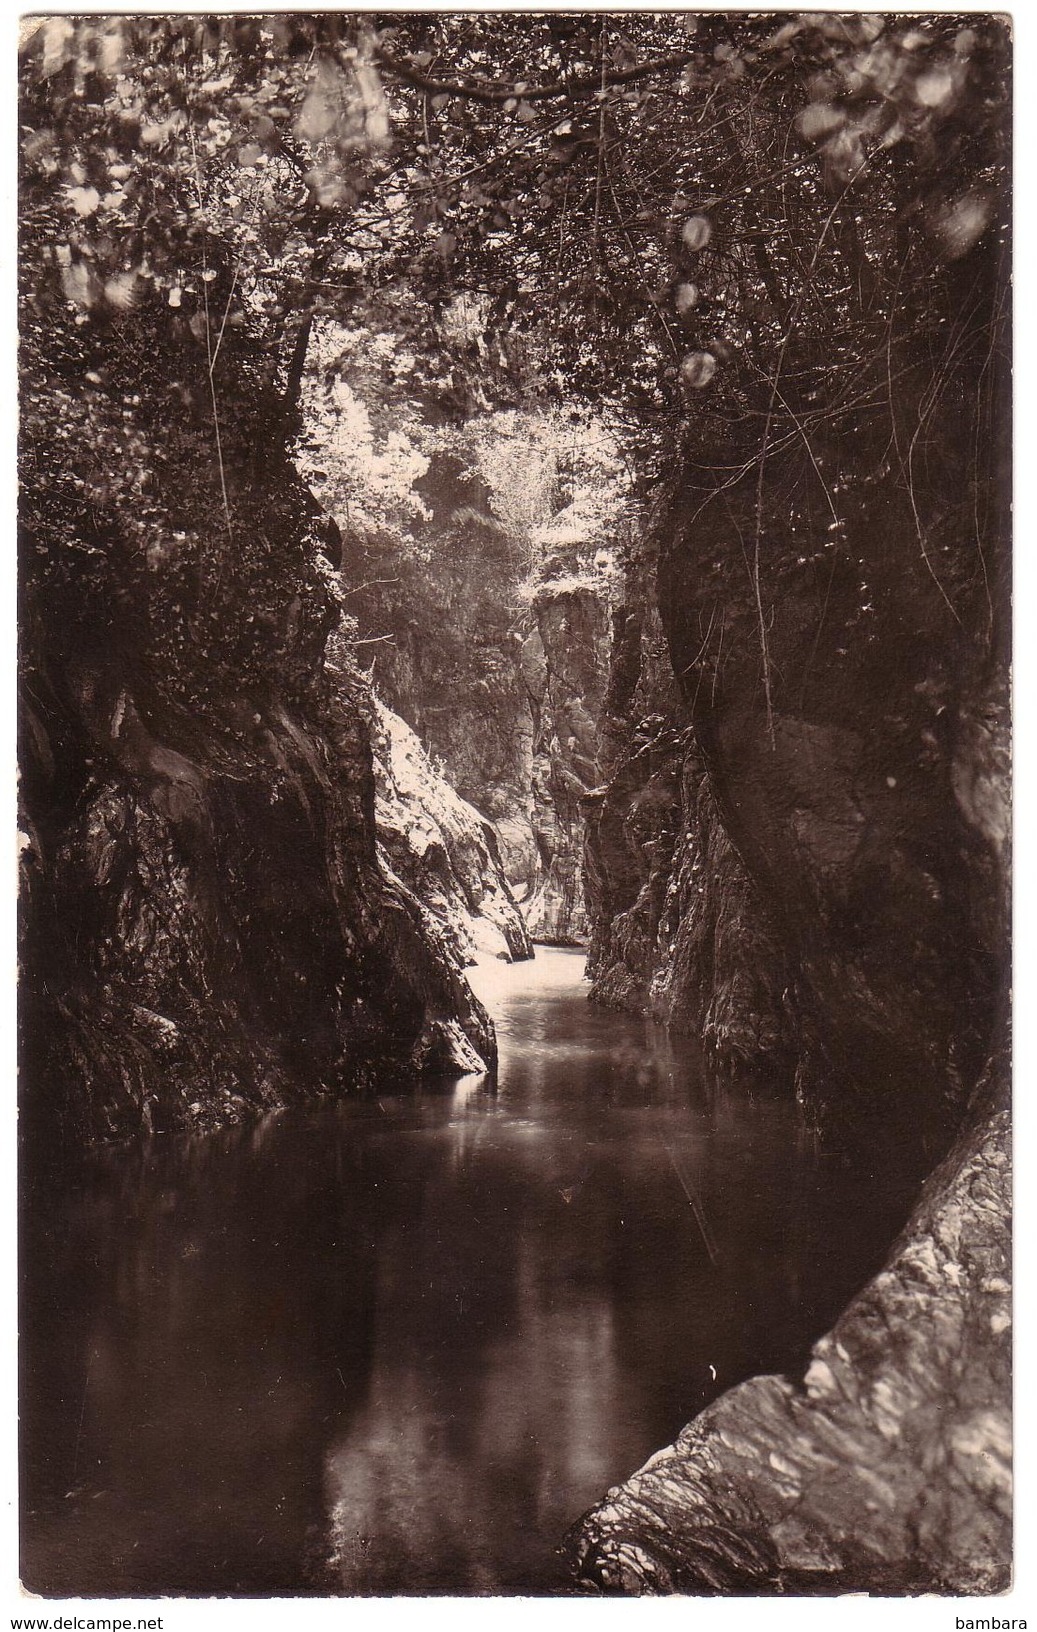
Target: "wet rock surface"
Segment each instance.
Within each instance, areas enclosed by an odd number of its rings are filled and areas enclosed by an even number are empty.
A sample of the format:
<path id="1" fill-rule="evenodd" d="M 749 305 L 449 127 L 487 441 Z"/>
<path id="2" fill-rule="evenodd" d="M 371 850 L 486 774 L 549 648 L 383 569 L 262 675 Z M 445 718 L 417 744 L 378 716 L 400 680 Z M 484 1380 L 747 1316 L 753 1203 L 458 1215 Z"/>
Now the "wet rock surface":
<path id="1" fill-rule="evenodd" d="M 377 830 L 382 871 L 408 889 L 421 910 L 430 913 L 462 964 L 474 961 L 476 953 L 486 953 L 510 961 L 533 956 L 530 938 L 503 871 L 494 828 L 438 774 L 411 728 L 377 700 L 372 715 Z"/>
<path id="2" fill-rule="evenodd" d="M 884 663 L 880 640 L 828 654 L 828 670 L 792 689 L 779 681 L 809 657 L 804 612 L 790 596 L 771 636 L 776 669 L 769 715 L 752 672 L 751 626 L 726 630 L 735 658 L 720 667 L 701 658 L 711 618 L 695 572 L 716 545 L 680 533 L 669 542 L 657 576 L 651 541 L 632 565 L 616 627 L 604 718 L 601 785 L 587 799 L 587 878 L 594 927 L 589 966 L 596 1000 L 658 1017 L 697 1035 L 724 1060 L 787 1072 L 818 1117 L 871 1114 L 880 1095 L 889 1114 L 898 1115 L 894 1084 L 910 1081 L 913 1111 L 935 1131 L 954 1126 L 985 1063 L 1003 991 L 1007 833 L 1007 702 L 1004 664 L 990 656 L 964 671 L 953 688 L 938 650 L 893 645 Z M 930 602 L 918 614 L 940 622 Z"/>
<path id="3" fill-rule="evenodd" d="M 143 725 L 127 692 L 122 693 L 108 776 L 48 847 L 35 827 L 25 855 L 27 944 L 33 954 L 22 1011 L 32 1095 L 26 1102 L 27 1127 L 57 1138 L 109 1138 L 186 1126 L 210 1127 L 293 1101 L 362 1090 L 416 1071 L 458 1073 L 483 1069 L 495 1052 L 491 1028 L 460 974 L 460 961 L 443 928 L 376 858 L 371 742 L 355 693 L 326 681 L 322 740 L 299 714 L 281 707 L 258 721 L 251 753 L 216 760 L 197 743 L 191 755 L 160 741 Z M 43 947 L 27 937 L 46 931 Z"/>
<path id="4" fill-rule="evenodd" d="M 585 1588 L 633 1594 L 699 1593 L 832 1594 L 843 1592 L 989 1594 L 1007 1589 L 1011 1546 L 1010 1307 L 1010 1158 L 1007 1108 L 985 1112 L 935 1172 L 884 1267 L 815 1347 L 802 1377 L 758 1376 L 723 1395 L 580 1522 L 568 1540 L 576 1580 Z"/>

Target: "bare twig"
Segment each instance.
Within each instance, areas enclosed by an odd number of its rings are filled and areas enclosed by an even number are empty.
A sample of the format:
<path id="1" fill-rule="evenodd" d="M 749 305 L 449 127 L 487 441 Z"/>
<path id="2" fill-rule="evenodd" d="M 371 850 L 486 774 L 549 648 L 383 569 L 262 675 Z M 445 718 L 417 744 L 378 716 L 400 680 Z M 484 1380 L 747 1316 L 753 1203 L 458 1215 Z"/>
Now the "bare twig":
<path id="1" fill-rule="evenodd" d="M 715 1239 L 709 1226 L 701 1200 L 695 1188 L 683 1171 L 672 1144 L 667 1143 L 667 1151 L 677 1179 L 691 1207 L 711 1264 L 716 1267 L 718 1260 Z"/>

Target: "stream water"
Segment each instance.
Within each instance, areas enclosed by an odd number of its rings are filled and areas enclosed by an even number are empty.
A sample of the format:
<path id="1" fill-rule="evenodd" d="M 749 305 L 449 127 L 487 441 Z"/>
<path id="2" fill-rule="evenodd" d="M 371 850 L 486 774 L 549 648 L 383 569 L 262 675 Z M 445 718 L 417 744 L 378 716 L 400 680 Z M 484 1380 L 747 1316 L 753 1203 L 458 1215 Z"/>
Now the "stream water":
<path id="1" fill-rule="evenodd" d="M 493 1593 L 565 1591 L 557 1543 L 585 1508 L 669 1440 L 710 1399 L 752 1372 L 793 1366 L 879 1262 L 909 1209 L 917 1180 L 898 1150 L 873 1147 L 867 1160 L 817 1145 L 786 1096 L 706 1083 L 690 1044 L 587 1003 L 580 955 L 540 949 L 534 964 L 483 967 L 475 978 L 496 1016 L 502 1059 L 496 1091 L 482 1078 L 336 1109 L 286 1112 L 251 1127 L 203 1137 L 165 1137 L 89 1155 L 70 1177 L 30 1187 L 23 1210 L 22 1429 L 23 1579 L 43 1595 Z"/>

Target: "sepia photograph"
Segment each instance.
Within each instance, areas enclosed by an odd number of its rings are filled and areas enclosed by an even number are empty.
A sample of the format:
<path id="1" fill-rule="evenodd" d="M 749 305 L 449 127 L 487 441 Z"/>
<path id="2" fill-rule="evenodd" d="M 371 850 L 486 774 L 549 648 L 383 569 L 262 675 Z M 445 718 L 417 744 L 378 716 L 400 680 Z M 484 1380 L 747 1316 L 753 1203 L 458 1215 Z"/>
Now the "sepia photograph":
<path id="1" fill-rule="evenodd" d="M 870 1598 L 980 1600 L 966 1615 L 1003 1615 L 1013 1582 L 1011 1225 L 1012 19 L 989 11 L 421 11 L 35 13 L 18 23 L 18 1579 L 27 1600 L 313 1599 Z"/>

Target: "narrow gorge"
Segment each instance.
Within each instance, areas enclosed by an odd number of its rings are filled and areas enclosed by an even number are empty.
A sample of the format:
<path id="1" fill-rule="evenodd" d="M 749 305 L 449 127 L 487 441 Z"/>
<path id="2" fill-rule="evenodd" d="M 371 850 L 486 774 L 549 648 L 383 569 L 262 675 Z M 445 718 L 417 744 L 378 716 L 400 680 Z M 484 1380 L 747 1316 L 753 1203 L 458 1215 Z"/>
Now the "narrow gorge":
<path id="1" fill-rule="evenodd" d="M 161 17 L 26 19 L 21 60 L 19 748 L 21 1581 L 42 1597 L 594 1594 L 976 1596 L 1011 1588 L 1010 771 L 1009 27 L 988 14 L 345 14 Z"/>

